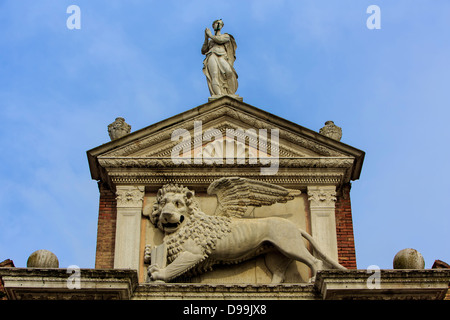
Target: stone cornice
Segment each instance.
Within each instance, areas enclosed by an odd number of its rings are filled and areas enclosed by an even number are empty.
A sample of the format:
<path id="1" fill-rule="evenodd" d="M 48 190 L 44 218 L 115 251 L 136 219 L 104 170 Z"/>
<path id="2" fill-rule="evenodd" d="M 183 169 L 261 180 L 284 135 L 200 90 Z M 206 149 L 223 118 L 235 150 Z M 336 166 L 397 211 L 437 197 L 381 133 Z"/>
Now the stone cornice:
<path id="1" fill-rule="evenodd" d="M 180 283 L 150 284 L 141 284 L 136 290 L 132 300 L 146 300 L 179 299 L 198 299 L 200 296 L 202 300 L 215 299 L 231 299 L 236 300 L 259 299 L 263 300 L 282 299 L 311 300 L 316 300 L 320 299 L 315 290 L 313 284 L 284 284 L 280 285 L 264 284 L 202 284 Z"/>
<path id="2" fill-rule="evenodd" d="M 138 277 L 135 270 L 120 270 L 116 269 L 112 270 L 98 269 L 79 269 L 80 283 L 80 288 L 69 288 L 68 283 L 72 274 L 71 270 L 65 269 L 21 268 L 0 268 L 0 276 L 9 300 L 130 300 L 138 284 Z"/>
<path id="3" fill-rule="evenodd" d="M 446 295 L 450 278 L 450 269 L 396 270 L 379 270 L 379 286 L 374 288 L 367 285 L 373 274 L 365 270 L 323 270 L 318 272 L 315 283 L 309 284 L 303 284 L 289 283 L 276 285 L 268 284 L 221 284 L 159 283 L 138 284 L 137 271 L 129 270 L 80 269 L 80 288 L 71 289 L 66 285 L 71 273 L 66 269 L 13 268 L 0 268 L 0 277 L 7 293 L 8 298 L 12 300 L 27 299 L 56 300 L 75 299 L 90 300 L 94 299 L 147 300 L 176 299 L 263 299 L 348 300 L 442 300 Z"/>
<path id="4" fill-rule="evenodd" d="M 167 183 L 175 183 L 185 185 L 207 186 L 216 180 L 225 176 L 230 175 L 228 171 L 210 172 L 201 172 L 181 174 L 182 173 L 172 174 L 157 173 L 153 172 L 148 174 L 132 174 L 128 172 L 115 172 L 110 174 L 112 182 L 116 185 L 133 185 L 160 186 Z M 264 176 L 264 181 L 270 183 L 281 185 L 294 187 L 305 186 L 312 184 L 325 185 L 334 185 L 339 186 L 343 179 L 344 174 L 335 172 L 324 173 L 320 174 L 316 173 L 294 173 L 280 173 L 275 176 Z M 259 172 L 250 172 L 235 174 L 243 177 L 253 179 L 258 179 L 261 177 Z"/>
<path id="5" fill-rule="evenodd" d="M 399 269 L 391 270 L 379 270 L 378 287 L 367 285 L 375 273 L 365 270 L 325 270 L 319 271 L 316 277 L 315 286 L 320 295 L 326 300 L 346 300 L 350 299 L 355 300 L 443 300 L 449 288 L 450 276 L 450 269 L 425 269 L 417 270 Z"/>
<path id="6" fill-rule="evenodd" d="M 175 128 L 183 128 L 191 131 L 195 121 L 202 121 L 205 125 L 209 122 L 220 125 L 218 121 L 219 117 L 236 125 L 243 124 L 250 128 L 259 129 L 280 129 L 280 156 L 291 155 L 298 156 L 298 151 L 292 146 L 297 146 L 323 157 L 331 157 L 347 156 L 353 159 L 350 175 L 351 180 L 358 179 L 364 157 L 364 152 L 311 130 L 271 114 L 255 107 L 229 97 L 224 97 L 207 103 L 127 135 L 123 137 L 87 151 L 92 178 L 98 180 L 107 179 L 104 174 L 102 165 L 98 161 L 102 156 L 113 157 L 125 157 L 140 153 L 147 148 L 154 147 L 165 155 L 168 149 L 162 142 L 172 143 L 171 134 Z M 155 165 L 160 166 L 163 160 L 155 160 Z M 283 145 L 282 140 L 287 141 L 288 145 Z M 142 161 L 138 161 L 137 165 L 143 165 Z"/>
<path id="7" fill-rule="evenodd" d="M 221 177 L 228 176 L 239 176 L 257 180 L 263 178 L 266 182 L 283 185 L 297 186 L 316 185 L 332 185 L 338 187 L 350 180 L 350 172 L 354 159 L 344 158 L 298 158 L 280 159 L 278 172 L 274 175 L 261 176 L 261 164 L 240 164 L 229 165 L 225 163 L 221 165 L 195 164 L 184 164 L 174 165 L 171 159 L 139 158 L 125 158 L 119 159 L 115 158 L 109 159 L 102 158 L 98 160 L 104 168 L 105 174 L 112 185 L 161 185 L 169 182 L 187 185 L 206 185 Z"/>
<path id="8" fill-rule="evenodd" d="M 99 164 L 105 168 L 127 168 L 131 167 L 138 168 L 153 168 L 176 167 L 194 168 L 203 167 L 258 167 L 265 166 L 260 163 L 250 164 L 246 158 L 246 164 L 226 164 L 225 159 L 222 164 L 203 164 L 205 163 L 195 164 L 193 160 L 189 163 L 174 164 L 171 158 L 138 157 L 105 157 L 103 156 L 98 158 Z M 280 158 L 278 159 L 280 167 L 305 168 L 350 168 L 356 159 L 348 157 L 298 157 L 296 158 Z"/>
<path id="9" fill-rule="evenodd" d="M 103 155 L 112 157 L 117 156 L 129 156 L 143 149 L 151 147 L 161 142 L 166 142 L 175 146 L 171 141 L 172 130 L 181 128 L 190 131 L 194 131 L 194 122 L 199 121 L 206 126 L 210 121 L 216 122 L 217 119 L 224 118 L 222 121 L 226 124 L 229 124 L 230 128 L 235 128 L 240 127 L 235 123 L 226 119 L 232 119 L 254 129 L 280 129 L 280 138 L 309 150 L 313 151 L 319 155 L 332 157 L 345 155 L 345 152 L 338 151 L 332 147 L 328 146 L 324 143 L 310 137 L 305 137 L 285 129 L 284 127 L 279 127 L 273 126 L 270 122 L 263 119 L 259 119 L 252 115 L 248 114 L 232 109 L 227 104 L 207 113 L 199 115 L 193 118 L 180 123 L 165 128 L 160 131 L 144 137 L 138 140 L 113 149 Z"/>

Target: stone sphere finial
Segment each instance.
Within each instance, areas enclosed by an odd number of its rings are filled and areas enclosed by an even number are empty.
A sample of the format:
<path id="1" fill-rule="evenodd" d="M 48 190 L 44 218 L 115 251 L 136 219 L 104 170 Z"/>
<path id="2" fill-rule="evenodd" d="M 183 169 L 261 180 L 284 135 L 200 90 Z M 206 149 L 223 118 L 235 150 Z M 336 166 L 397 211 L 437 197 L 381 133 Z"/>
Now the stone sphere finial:
<path id="1" fill-rule="evenodd" d="M 393 269 L 425 269 L 425 262 L 423 256 L 416 250 L 411 248 L 407 248 L 399 251 L 395 256 L 393 262 Z"/>
<path id="2" fill-rule="evenodd" d="M 38 250 L 32 253 L 29 257 L 27 261 L 27 267 L 32 268 L 59 268 L 59 262 L 55 254 L 47 250 L 43 249 L 42 250 Z"/>
<path id="3" fill-rule="evenodd" d="M 342 129 L 339 127 L 335 125 L 333 121 L 330 120 L 325 122 L 325 126 L 324 127 L 320 129 L 319 133 L 335 140 L 340 141 L 342 137 Z"/>
<path id="4" fill-rule="evenodd" d="M 131 126 L 125 122 L 125 119 L 121 117 L 117 117 L 114 122 L 108 125 L 108 132 L 111 140 L 115 140 L 120 138 L 130 133 L 131 129 Z"/>

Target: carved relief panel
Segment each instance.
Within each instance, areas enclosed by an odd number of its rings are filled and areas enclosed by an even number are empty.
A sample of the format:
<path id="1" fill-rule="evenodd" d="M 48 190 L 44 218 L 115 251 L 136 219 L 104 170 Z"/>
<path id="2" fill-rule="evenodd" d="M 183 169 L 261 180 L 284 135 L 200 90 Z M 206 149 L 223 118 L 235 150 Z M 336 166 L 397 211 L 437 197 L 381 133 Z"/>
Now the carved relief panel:
<path id="1" fill-rule="evenodd" d="M 267 284 L 272 282 L 272 273 L 268 269 L 266 263 L 266 259 L 282 259 L 279 253 L 274 253 L 267 255 L 263 254 L 242 262 L 236 261 L 229 264 L 219 264 L 214 266 L 211 271 L 196 275 L 180 276 L 175 282 L 202 283 L 207 283 L 218 284 L 222 283 L 259 284 Z M 279 217 L 290 221 L 303 230 L 309 230 L 308 205 L 307 194 L 298 194 L 292 200 L 285 203 L 276 203 L 270 206 L 253 207 L 248 210 L 244 219 L 255 219 L 271 217 Z M 311 275 L 309 268 L 300 262 L 294 261 L 287 267 L 285 275 L 284 283 L 298 283 L 307 282 Z M 162 231 L 157 228 L 147 219 L 143 218 L 142 239 L 146 245 L 157 246 L 163 243 L 164 235 Z M 194 193 L 201 209 L 205 214 L 214 216 L 218 206 L 218 202 L 216 196 L 207 194 L 206 192 Z M 145 207 L 153 206 L 156 200 L 156 192 L 147 192 L 144 197 Z M 149 263 L 141 262 L 141 280 L 150 281 L 146 273 Z"/>

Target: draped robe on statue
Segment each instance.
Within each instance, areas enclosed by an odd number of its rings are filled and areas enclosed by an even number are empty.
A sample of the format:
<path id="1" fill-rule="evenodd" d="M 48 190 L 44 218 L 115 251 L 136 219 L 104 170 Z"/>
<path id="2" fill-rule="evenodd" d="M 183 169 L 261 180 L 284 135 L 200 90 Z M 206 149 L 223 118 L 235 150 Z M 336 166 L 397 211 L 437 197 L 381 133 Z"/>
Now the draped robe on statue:
<path id="1" fill-rule="evenodd" d="M 237 74 L 234 68 L 235 55 L 235 51 L 237 47 L 236 43 L 232 35 L 224 33 L 226 34 L 215 35 L 208 41 L 207 46 L 202 48 L 202 51 L 206 56 L 203 63 L 203 71 L 207 79 L 209 89 L 211 96 L 223 95 L 227 94 L 230 95 L 234 95 L 238 87 Z"/>

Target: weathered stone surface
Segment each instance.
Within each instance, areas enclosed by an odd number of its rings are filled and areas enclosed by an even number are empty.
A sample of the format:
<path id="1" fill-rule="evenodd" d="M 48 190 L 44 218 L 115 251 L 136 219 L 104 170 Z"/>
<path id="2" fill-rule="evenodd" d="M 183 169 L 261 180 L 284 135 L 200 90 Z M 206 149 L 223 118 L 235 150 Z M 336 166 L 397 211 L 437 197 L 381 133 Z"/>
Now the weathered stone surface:
<path id="1" fill-rule="evenodd" d="M 237 46 L 233 36 L 226 33 L 221 35 L 221 30 L 224 25 L 223 21 L 220 19 L 213 22 L 214 35 L 207 27 L 205 30 L 205 37 L 201 52 L 206 56 L 203 63 L 203 71 L 206 77 L 210 93 L 212 98 L 217 98 L 226 95 L 237 97 L 235 93 L 238 87 L 237 74 L 234 68 L 234 62 L 236 58 L 235 53 Z"/>
<path id="2" fill-rule="evenodd" d="M 43 249 L 42 250 L 38 250 L 32 253 L 29 257 L 27 261 L 27 267 L 32 268 L 59 268 L 59 262 L 55 254 L 47 250 Z"/>
<path id="3" fill-rule="evenodd" d="M 252 300 L 256 299 L 261 300 L 321 300 L 321 296 L 317 292 L 312 284 L 284 284 L 280 285 L 264 284 L 257 285 L 233 284 L 196 284 L 168 283 L 166 284 L 143 284 L 138 286 L 133 296 L 132 300 L 176 300 L 181 299 L 204 300 Z"/>
<path id="4" fill-rule="evenodd" d="M 187 130 L 193 138 L 195 134 L 194 122 L 201 121 L 204 133 L 208 130 L 216 129 L 225 134 L 226 129 L 251 128 L 257 130 L 279 128 L 279 169 L 276 176 L 266 176 L 264 181 L 290 186 L 300 186 L 328 184 L 338 186 L 359 178 L 365 155 L 362 151 L 328 138 L 319 133 L 289 122 L 276 116 L 227 96 L 225 96 L 129 134 L 120 139 L 104 144 L 87 152 L 92 178 L 101 181 L 109 186 L 111 190 L 115 190 L 115 185 L 142 185 L 158 187 L 169 181 L 185 185 L 205 187 L 217 179 L 231 174 L 251 178 L 261 178 L 261 168 L 268 166 L 260 161 L 251 165 L 248 160 L 242 164 L 237 163 L 227 164 L 225 160 L 220 164 L 209 165 L 202 159 L 201 163 L 195 163 L 193 158 L 188 164 L 175 164 L 171 158 L 172 149 L 180 143 L 171 139 L 174 130 L 182 128 Z"/>
<path id="5" fill-rule="evenodd" d="M 141 300 L 184 299 L 242 299 L 248 300 L 255 299 L 271 299 L 342 300 L 346 299 L 363 300 L 440 300 L 445 297 L 450 279 L 450 269 L 402 270 L 378 270 L 379 286 L 372 287 L 367 286 L 374 274 L 365 270 L 324 270 L 318 272 L 316 282 L 312 284 L 203 284 L 180 283 L 158 284 L 153 283 L 139 285 L 136 271 L 128 270 L 80 269 L 80 288 L 69 289 L 67 283 L 71 273 L 64 269 L 13 268 L 0 268 L 0 276 L 9 300 L 16 300 L 25 299 L 64 300 L 73 299 L 94 300 L 98 299 Z"/>
<path id="6" fill-rule="evenodd" d="M 7 259 L 1 262 L 0 263 L 0 267 L 14 267 L 14 264 L 12 260 L 11 259 Z"/>
<path id="7" fill-rule="evenodd" d="M 450 270 L 446 269 L 436 269 L 414 270 L 408 270 L 325 270 L 318 272 L 315 284 L 315 287 L 322 297 L 327 300 L 370 300 L 443 300 L 448 290 L 448 284 L 450 280 Z"/>
<path id="8" fill-rule="evenodd" d="M 169 282 L 188 273 L 190 277 L 207 272 L 214 266 L 239 264 L 265 254 L 265 264 L 272 277 L 272 284 L 284 282 L 287 268 L 294 261 L 302 262 L 310 268 L 313 280 L 316 272 L 325 268 L 334 268 L 345 269 L 327 254 L 308 233 L 290 221 L 281 217 L 285 212 L 272 211 L 271 215 L 265 218 L 256 218 L 247 214 L 252 207 L 271 206 L 276 203 L 285 203 L 300 195 L 300 191 L 287 189 L 273 184 L 237 177 L 227 177 L 214 181 L 207 190 L 209 195 L 217 195 L 218 208 L 209 214 L 203 212 L 192 190 L 182 186 L 171 184 L 164 185 L 157 193 L 156 203 L 151 203 L 143 210 L 143 214 L 149 217 L 152 224 L 165 234 L 164 242 L 167 246 L 167 266 L 163 267 L 154 264 L 149 266 L 148 272 L 151 279 Z M 308 241 L 319 259 L 312 255 L 307 248 L 304 239 Z M 332 211 L 334 217 L 334 201 Z"/>
<path id="9" fill-rule="evenodd" d="M 340 141 L 342 137 L 342 129 L 339 127 L 335 125 L 333 121 L 326 121 L 324 127 L 320 129 L 319 133 L 324 135 L 335 140 Z"/>
<path id="10" fill-rule="evenodd" d="M 183 277 L 175 281 L 191 283 L 214 284 L 270 284 L 272 280 L 272 273 L 268 270 L 264 256 L 260 256 L 239 264 L 227 265 L 216 265 L 211 271 L 188 278 Z M 307 229 L 305 214 L 307 206 L 307 193 L 295 197 L 294 199 L 285 203 L 277 203 L 271 206 L 264 206 L 255 208 L 252 212 L 252 217 L 257 218 L 265 218 L 273 216 L 274 212 L 288 212 L 292 214 L 284 216 L 300 228 Z M 285 279 L 283 283 L 305 283 L 311 277 L 309 268 L 301 262 L 294 261 L 288 267 L 285 273 Z M 217 200 L 216 196 L 196 192 L 195 196 L 201 209 L 207 214 L 213 214 L 217 206 Z M 145 244 L 151 244 L 152 248 L 162 243 L 163 233 L 152 225 L 148 218 L 146 221 L 146 235 Z M 152 194 L 148 194 L 145 199 L 148 206 L 145 207 L 144 211 L 151 209 L 153 204 L 156 200 L 156 195 Z"/>
<path id="11" fill-rule="evenodd" d="M 109 267 L 130 268 L 137 269 L 141 283 L 146 281 L 148 264 L 144 263 L 145 245 L 157 246 L 163 242 L 161 232 L 146 219 L 139 220 L 141 208 L 146 205 L 152 206 L 157 192 L 163 185 L 170 183 L 188 186 L 201 202 L 201 207 L 207 215 L 213 215 L 217 206 L 217 198 L 206 193 L 208 186 L 218 179 L 232 176 L 261 181 L 291 189 L 301 190 L 302 194 L 287 202 L 249 209 L 253 218 L 267 218 L 276 215 L 287 219 L 313 236 L 321 249 L 335 261 L 342 256 L 337 257 L 335 204 L 341 193 L 341 186 L 359 177 L 364 155 L 361 151 L 269 113 L 227 96 L 223 96 L 205 104 L 137 131 L 88 151 L 88 157 L 92 176 L 119 197 L 114 201 L 114 233 L 109 232 L 101 237 L 112 237 L 108 254 L 113 253 Z M 272 280 L 272 273 L 268 269 L 263 255 L 240 264 L 221 266 L 210 272 L 190 278 L 188 282 L 215 284 L 235 283 L 246 284 L 269 284 Z M 182 128 L 194 139 L 189 139 L 191 151 L 190 163 L 175 164 L 171 152 L 182 142 L 172 140 L 173 131 Z M 311 277 L 309 268 L 302 262 L 295 261 L 287 268 L 285 283 L 303 283 Z M 279 138 L 276 139 L 279 171 L 274 175 L 261 175 L 262 169 L 270 168 L 259 157 L 273 156 L 271 130 L 279 130 Z M 242 132 L 237 134 L 230 150 L 226 142 L 222 155 L 223 164 L 207 163 L 208 156 L 218 156 L 216 143 L 226 140 L 228 129 L 237 131 L 240 127 Z M 121 194 L 121 189 L 145 187 L 144 197 L 136 199 L 129 193 Z M 260 150 L 258 132 L 266 130 L 267 138 L 266 153 Z M 209 139 L 211 132 L 220 132 L 221 140 Z M 234 154 L 232 163 L 227 163 L 228 150 Z M 323 188 L 330 191 L 330 197 L 323 200 Z M 257 155 L 257 163 L 250 163 L 250 155 Z M 238 156 L 245 157 L 245 164 L 235 161 Z M 347 259 L 355 259 L 353 255 L 343 255 L 344 264 Z M 346 242 L 352 229 L 345 229 Z M 258 140 L 251 135 L 249 130 L 255 130 Z M 107 210 L 102 199 L 101 211 Z M 194 125 L 199 122 L 203 125 L 199 128 Z M 318 192 L 314 192 L 312 186 L 316 187 Z M 241 137 L 245 143 L 239 144 Z M 197 155 L 201 161 L 196 163 Z M 121 237 L 128 241 L 121 241 Z"/>
<path id="12" fill-rule="evenodd" d="M 125 122 L 125 119 L 121 117 L 117 117 L 114 122 L 108 125 L 108 132 L 111 140 L 115 140 L 120 138 L 130 133 L 131 129 L 131 126 Z"/>
<path id="13" fill-rule="evenodd" d="M 134 249 L 139 248 L 140 239 L 141 219 L 142 206 L 144 193 L 144 186 L 119 186 L 116 188 L 117 220 L 115 240 L 115 247 L 114 268 L 120 269 L 124 269 L 128 268 L 137 270 L 139 267 L 139 253 Z"/>
<path id="14" fill-rule="evenodd" d="M 125 270 L 83 269 L 79 269 L 76 275 L 70 269 L 36 268 L 0 268 L 0 277 L 2 281 L 9 300 L 130 300 L 138 282 L 136 270 Z M 74 276 L 79 276 L 79 287 L 70 286 Z"/>
<path id="15" fill-rule="evenodd" d="M 393 261 L 393 265 L 394 269 L 424 269 L 425 265 L 425 262 L 423 256 L 416 250 L 411 248 L 407 248 L 400 251 L 396 254 Z"/>

